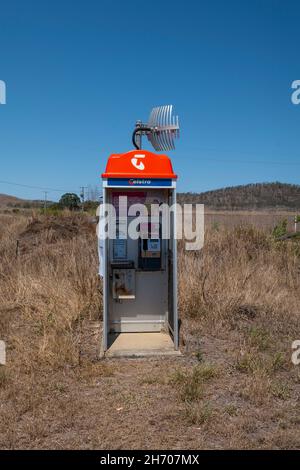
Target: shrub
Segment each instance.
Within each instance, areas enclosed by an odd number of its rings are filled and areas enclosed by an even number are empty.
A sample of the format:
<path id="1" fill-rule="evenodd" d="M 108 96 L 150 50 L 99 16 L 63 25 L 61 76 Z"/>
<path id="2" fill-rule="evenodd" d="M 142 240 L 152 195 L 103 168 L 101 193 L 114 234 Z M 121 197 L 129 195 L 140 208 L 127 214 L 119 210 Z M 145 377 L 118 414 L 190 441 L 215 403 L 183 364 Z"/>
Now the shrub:
<path id="1" fill-rule="evenodd" d="M 287 233 L 287 226 L 288 222 L 287 219 L 284 219 L 275 226 L 272 233 L 274 238 L 279 238 L 283 236 Z"/>

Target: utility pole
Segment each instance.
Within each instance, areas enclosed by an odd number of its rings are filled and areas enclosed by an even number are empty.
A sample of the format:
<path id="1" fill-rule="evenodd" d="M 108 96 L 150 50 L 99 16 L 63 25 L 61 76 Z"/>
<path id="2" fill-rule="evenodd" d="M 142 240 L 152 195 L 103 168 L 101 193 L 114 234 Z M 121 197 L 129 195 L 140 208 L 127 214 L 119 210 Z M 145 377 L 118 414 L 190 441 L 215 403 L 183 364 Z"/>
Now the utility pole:
<path id="1" fill-rule="evenodd" d="M 47 196 L 48 192 L 46 191 L 44 191 L 44 214 L 46 213 L 47 205 Z"/>
<path id="2" fill-rule="evenodd" d="M 294 231 L 297 232 L 298 226 L 297 224 L 300 222 L 300 218 L 299 215 L 295 215 L 294 220 Z"/>
<path id="3" fill-rule="evenodd" d="M 79 189 L 81 189 L 80 198 L 81 196 L 81 209 L 82 213 L 84 211 L 85 195 L 85 189 L 89 189 L 88 188 L 83 186 Z"/>

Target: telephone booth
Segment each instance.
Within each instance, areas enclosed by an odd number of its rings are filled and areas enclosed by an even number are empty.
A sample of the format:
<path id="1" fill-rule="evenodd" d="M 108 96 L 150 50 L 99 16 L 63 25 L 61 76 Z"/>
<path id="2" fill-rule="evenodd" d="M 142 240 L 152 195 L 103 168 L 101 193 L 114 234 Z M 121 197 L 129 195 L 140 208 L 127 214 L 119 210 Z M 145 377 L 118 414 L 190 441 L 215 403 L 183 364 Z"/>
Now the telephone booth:
<path id="1" fill-rule="evenodd" d="M 114 154 L 109 157 L 105 171 L 102 175 L 103 183 L 103 206 L 106 213 L 106 229 L 109 235 L 103 239 L 102 256 L 103 294 L 103 328 L 102 353 L 108 356 L 140 356 L 162 354 L 179 354 L 178 347 L 177 280 L 176 223 L 176 175 L 173 170 L 171 162 L 168 156 L 143 150 L 134 150 L 123 154 Z M 136 237 L 131 237 L 129 228 L 132 222 L 138 228 Z M 159 209 L 167 206 L 171 209 L 168 216 L 168 221 L 164 220 L 165 213 Z M 152 205 L 159 208 L 154 219 L 150 217 Z M 139 205 L 143 205 L 147 210 L 140 216 Z M 107 203 L 114 210 L 106 211 Z M 116 227 L 110 233 L 110 227 L 113 223 Z M 164 232 L 164 221 L 168 228 Z M 139 224 L 136 223 L 139 215 Z"/>

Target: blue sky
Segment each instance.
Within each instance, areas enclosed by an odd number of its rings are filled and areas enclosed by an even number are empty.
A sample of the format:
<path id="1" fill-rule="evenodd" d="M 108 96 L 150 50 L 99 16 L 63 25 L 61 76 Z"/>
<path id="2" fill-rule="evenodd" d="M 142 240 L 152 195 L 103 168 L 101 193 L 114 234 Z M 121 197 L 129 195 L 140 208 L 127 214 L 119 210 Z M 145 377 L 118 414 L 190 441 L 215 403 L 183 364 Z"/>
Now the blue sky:
<path id="1" fill-rule="evenodd" d="M 0 78 L 7 84 L 7 104 L 0 107 L 0 180 L 35 186 L 55 188 L 65 191 L 79 191 L 79 185 L 97 185 L 109 154 L 131 150 L 131 134 L 136 119 L 146 119 L 152 106 L 173 103 L 180 118 L 182 133 L 175 152 L 170 152 L 175 170 L 179 175 L 178 190 L 203 191 L 220 187 L 255 182 L 276 181 L 300 183 L 300 107 L 291 103 L 291 82 L 300 78 L 300 5 L 298 1 L 260 0 L 229 1 L 175 0 L 143 2 L 132 0 L 125 1 L 89 0 L 11 0 L 0 4 Z M 43 198 L 42 190 L 26 188 L 0 183 L 0 192 L 28 198 Z M 55 199 L 61 196 L 60 192 L 50 192 L 48 198 Z"/>

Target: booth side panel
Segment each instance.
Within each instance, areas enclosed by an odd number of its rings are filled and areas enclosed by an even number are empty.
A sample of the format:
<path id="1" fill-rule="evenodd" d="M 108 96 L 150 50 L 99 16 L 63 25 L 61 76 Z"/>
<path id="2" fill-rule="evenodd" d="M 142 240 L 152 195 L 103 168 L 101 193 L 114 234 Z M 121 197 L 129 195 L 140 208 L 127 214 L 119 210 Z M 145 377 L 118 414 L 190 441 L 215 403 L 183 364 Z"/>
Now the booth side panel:
<path id="1" fill-rule="evenodd" d="M 172 212 L 174 213 L 173 220 L 173 235 L 172 233 L 173 239 L 173 304 L 174 326 L 174 346 L 176 350 L 179 348 L 179 335 L 178 318 L 177 295 L 177 212 L 176 203 L 177 199 L 176 194 L 176 190 L 175 187 L 172 191 L 172 206 L 176 209 Z"/>
<path id="2" fill-rule="evenodd" d="M 103 288 L 103 342 L 102 346 L 104 351 L 106 351 L 108 347 L 108 286 L 108 240 L 105 236 L 104 245 L 104 252 L 103 259 L 104 265 Z M 107 201 L 107 190 L 103 187 L 103 200 L 104 208 Z"/>

